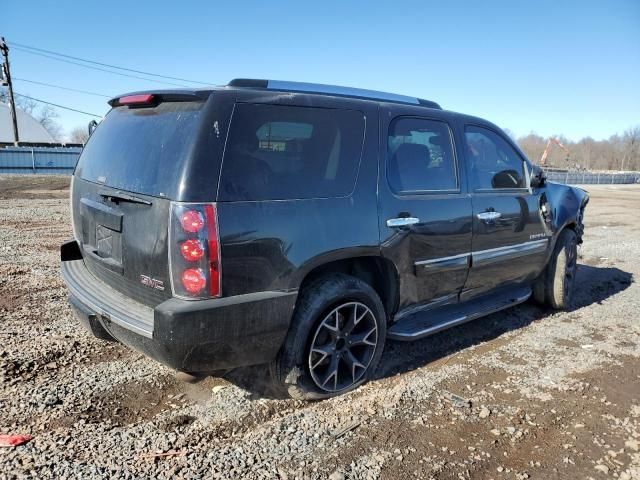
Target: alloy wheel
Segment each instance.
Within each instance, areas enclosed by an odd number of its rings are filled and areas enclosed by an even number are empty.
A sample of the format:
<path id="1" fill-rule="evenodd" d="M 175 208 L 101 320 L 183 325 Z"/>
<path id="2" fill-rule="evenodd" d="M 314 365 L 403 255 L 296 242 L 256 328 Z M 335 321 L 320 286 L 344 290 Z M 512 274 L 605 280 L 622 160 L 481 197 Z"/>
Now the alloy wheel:
<path id="1" fill-rule="evenodd" d="M 375 353 L 378 340 L 378 329 L 375 317 L 370 308 L 359 302 L 347 302 L 335 308 L 325 316 L 318 326 L 312 340 L 309 351 L 308 360 L 309 371 L 314 382 L 320 389 L 329 392 L 337 392 L 348 388 L 355 384 L 363 378 Z"/>

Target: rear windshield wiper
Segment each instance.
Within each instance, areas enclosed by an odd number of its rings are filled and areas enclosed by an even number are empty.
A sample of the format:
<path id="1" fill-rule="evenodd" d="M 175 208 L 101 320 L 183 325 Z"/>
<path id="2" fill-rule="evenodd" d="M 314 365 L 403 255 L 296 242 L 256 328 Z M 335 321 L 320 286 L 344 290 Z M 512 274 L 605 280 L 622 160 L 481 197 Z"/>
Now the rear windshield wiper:
<path id="1" fill-rule="evenodd" d="M 106 200 L 115 201 L 113 202 L 117 203 L 121 201 L 133 203 L 137 203 L 147 205 L 152 205 L 152 203 L 142 198 L 121 192 L 112 192 L 102 191 L 97 193 Z"/>

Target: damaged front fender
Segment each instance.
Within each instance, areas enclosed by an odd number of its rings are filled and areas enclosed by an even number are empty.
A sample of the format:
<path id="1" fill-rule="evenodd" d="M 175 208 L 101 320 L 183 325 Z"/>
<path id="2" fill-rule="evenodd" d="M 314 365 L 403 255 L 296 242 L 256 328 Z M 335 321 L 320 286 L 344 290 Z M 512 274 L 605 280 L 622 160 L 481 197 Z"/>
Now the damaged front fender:
<path id="1" fill-rule="evenodd" d="M 572 226 L 576 232 L 578 239 L 578 243 L 582 243 L 582 238 L 584 231 L 584 226 L 583 222 L 584 214 L 584 210 L 589 200 L 589 194 L 584 190 L 577 187 L 551 182 L 546 182 L 542 196 L 543 213 L 548 228 L 553 232 L 554 236 L 568 226 Z"/>

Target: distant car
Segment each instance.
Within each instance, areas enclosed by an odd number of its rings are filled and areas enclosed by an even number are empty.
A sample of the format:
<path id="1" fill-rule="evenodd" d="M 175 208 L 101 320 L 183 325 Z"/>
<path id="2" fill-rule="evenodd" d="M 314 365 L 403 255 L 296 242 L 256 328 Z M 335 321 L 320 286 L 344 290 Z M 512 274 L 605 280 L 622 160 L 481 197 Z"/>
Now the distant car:
<path id="1" fill-rule="evenodd" d="M 531 295 L 554 308 L 565 308 L 570 300 L 588 195 L 582 189 L 546 182 L 543 174 L 498 127 L 482 119 L 442 110 L 437 103 L 412 97 L 341 87 L 263 80 L 234 80 L 227 86 L 205 90 L 156 91 L 124 95 L 109 101 L 113 108 L 89 138 L 73 175 L 71 198 L 74 239 L 61 246 L 62 270 L 76 315 L 99 339 L 116 339 L 178 370 L 195 375 L 215 374 L 242 366 L 266 364 L 273 386 L 294 398 L 321 399 L 350 391 L 373 377 L 387 339 L 415 340 L 528 300 Z"/>

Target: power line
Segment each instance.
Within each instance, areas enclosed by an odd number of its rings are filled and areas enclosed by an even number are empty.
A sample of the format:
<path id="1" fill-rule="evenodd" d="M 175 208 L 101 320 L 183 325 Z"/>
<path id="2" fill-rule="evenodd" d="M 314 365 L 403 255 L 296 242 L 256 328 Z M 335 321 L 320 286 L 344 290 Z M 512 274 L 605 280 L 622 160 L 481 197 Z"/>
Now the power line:
<path id="1" fill-rule="evenodd" d="M 83 114 L 100 118 L 104 116 L 83 111 L 68 107 L 53 103 L 45 101 L 32 97 L 15 92 L 15 95 L 21 97 L 29 99 L 38 102 L 49 105 L 68 110 Z"/>
<path id="2" fill-rule="evenodd" d="M 36 47 L 26 45 L 15 42 L 9 42 L 10 46 L 14 46 L 54 55 L 93 64 L 130 72 L 167 79 L 199 84 L 206 85 L 211 85 L 211 83 L 186 79 L 182 78 L 163 75 L 117 66 L 109 64 L 86 59 Z"/>
<path id="3" fill-rule="evenodd" d="M 12 48 L 23 52 L 41 56 L 63 62 L 76 65 L 83 67 L 117 75 L 152 82 L 162 84 L 175 86 L 188 88 L 187 85 L 172 83 L 164 81 L 156 80 L 109 70 L 76 62 L 37 52 L 24 49 L 20 47 L 14 46 Z"/>
<path id="4" fill-rule="evenodd" d="M 16 80 L 24 82 L 56 88 L 75 92 L 107 98 L 112 98 L 113 96 L 77 89 L 50 84 L 48 83 L 31 80 L 17 77 L 13 77 L 14 82 Z"/>

